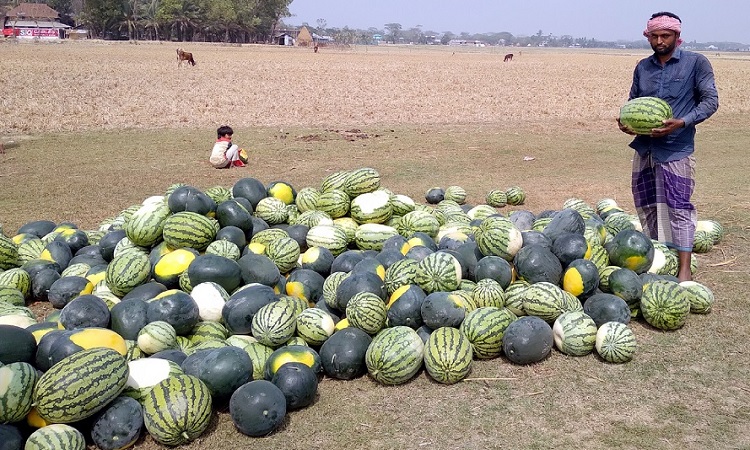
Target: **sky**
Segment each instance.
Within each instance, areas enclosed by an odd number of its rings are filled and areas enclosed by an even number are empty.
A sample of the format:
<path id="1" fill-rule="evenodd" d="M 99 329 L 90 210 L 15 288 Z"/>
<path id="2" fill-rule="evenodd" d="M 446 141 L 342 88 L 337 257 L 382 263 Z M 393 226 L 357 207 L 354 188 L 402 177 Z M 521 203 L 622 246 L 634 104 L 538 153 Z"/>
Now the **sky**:
<path id="1" fill-rule="evenodd" d="M 701 42 L 720 41 L 750 44 L 750 0 L 694 0 L 672 1 L 634 0 L 623 1 L 591 0 L 470 0 L 293 0 L 289 7 L 292 16 L 283 20 L 290 25 L 300 25 L 305 22 L 315 28 L 318 19 L 325 19 L 328 28 L 349 28 L 366 29 L 372 27 L 383 30 L 386 23 L 400 23 L 405 30 L 421 25 L 423 31 L 462 33 L 509 32 L 516 36 L 536 34 L 540 30 L 546 35 L 584 37 L 608 41 L 640 39 L 647 20 L 656 11 L 671 11 L 682 18 L 682 37 L 686 42 L 695 41 Z"/>

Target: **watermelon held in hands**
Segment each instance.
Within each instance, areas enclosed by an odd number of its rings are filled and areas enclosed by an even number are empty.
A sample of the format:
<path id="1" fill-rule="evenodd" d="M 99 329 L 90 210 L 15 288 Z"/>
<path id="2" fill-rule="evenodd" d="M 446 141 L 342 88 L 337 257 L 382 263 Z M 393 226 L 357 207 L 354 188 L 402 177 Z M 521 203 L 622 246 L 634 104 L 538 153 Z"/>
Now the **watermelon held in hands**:
<path id="1" fill-rule="evenodd" d="M 619 119 L 620 123 L 635 133 L 642 135 L 650 135 L 654 128 L 662 128 L 664 120 L 672 118 L 673 114 L 671 106 L 665 101 L 659 98 L 653 97 L 639 97 L 631 100 L 624 104 L 620 109 L 620 115 Z"/>

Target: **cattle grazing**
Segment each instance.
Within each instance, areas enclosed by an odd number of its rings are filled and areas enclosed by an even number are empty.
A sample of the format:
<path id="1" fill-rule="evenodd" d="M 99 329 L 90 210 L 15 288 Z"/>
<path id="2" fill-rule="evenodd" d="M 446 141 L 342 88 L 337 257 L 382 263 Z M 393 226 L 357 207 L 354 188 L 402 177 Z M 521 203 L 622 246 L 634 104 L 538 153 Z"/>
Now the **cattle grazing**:
<path id="1" fill-rule="evenodd" d="M 187 63 L 193 66 L 197 65 L 196 64 L 193 57 L 192 53 L 183 51 L 182 49 L 178 48 L 177 51 L 177 55 L 178 67 L 180 67 L 183 61 L 187 61 Z"/>
<path id="2" fill-rule="evenodd" d="M 513 57 L 513 55 L 511 52 L 510 54 L 506 54 L 504 58 L 504 62 L 512 61 Z"/>

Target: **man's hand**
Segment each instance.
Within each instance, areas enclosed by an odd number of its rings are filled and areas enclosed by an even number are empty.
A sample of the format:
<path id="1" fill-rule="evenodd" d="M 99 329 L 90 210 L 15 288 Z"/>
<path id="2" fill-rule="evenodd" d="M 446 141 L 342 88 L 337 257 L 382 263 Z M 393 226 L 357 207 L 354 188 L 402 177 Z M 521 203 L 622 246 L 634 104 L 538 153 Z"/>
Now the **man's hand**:
<path id="1" fill-rule="evenodd" d="M 663 121 L 663 127 L 659 128 L 652 129 L 651 137 L 657 138 L 666 136 L 670 134 L 680 128 L 685 126 L 684 120 L 680 119 L 671 118 Z"/>
<path id="2" fill-rule="evenodd" d="M 632 130 L 621 123 L 619 118 L 618 117 L 617 121 L 619 129 L 623 132 L 630 135 L 636 135 L 636 133 L 632 131 Z"/>

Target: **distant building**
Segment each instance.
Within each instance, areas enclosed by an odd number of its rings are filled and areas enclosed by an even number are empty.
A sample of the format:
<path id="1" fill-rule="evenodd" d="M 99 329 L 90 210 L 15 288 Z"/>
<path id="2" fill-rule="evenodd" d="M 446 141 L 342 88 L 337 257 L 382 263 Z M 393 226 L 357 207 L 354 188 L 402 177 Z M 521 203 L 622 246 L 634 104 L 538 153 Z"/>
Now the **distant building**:
<path id="1" fill-rule="evenodd" d="M 3 36 L 8 37 L 26 38 L 30 39 L 34 38 L 50 40 L 61 39 L 65 37 L 65 30 L 71 28 L 70 26 L 59 22 L 59 13 L 45 4 L 35 3 L 21 3 L 16 7 L 7 12 L 3 22 Z"/>

